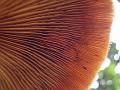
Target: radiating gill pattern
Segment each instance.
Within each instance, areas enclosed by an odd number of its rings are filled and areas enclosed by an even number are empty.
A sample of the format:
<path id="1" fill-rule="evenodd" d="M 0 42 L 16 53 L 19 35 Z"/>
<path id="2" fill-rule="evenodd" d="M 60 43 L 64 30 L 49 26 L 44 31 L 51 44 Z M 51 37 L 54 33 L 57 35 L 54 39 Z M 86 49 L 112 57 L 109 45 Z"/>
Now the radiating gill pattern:
<path id="1" fill-rule="evenodd" d="M 0 0 L 0 90 L 80 90 L 86 90 L 91 80 L 103 59 L 105 55 L 108 45 L 108 40 L 111 22 L 112 20 L 112 4 L 111 0 Z M 99 61 L 94 64 L 96 59 Z M 85 60 L 89 58 L 89 61 Z M 91 73 L 91 76 L 88 74 Z"/>

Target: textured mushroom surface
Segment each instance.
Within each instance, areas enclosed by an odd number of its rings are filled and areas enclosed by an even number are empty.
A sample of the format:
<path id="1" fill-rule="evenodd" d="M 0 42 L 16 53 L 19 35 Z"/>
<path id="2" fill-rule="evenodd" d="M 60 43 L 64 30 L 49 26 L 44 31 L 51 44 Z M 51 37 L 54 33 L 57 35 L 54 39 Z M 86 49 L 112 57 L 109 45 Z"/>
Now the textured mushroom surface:
<path id="1" fill-rule="evenodd" d="M 0 0 L 0 90 L 87 90 L 88 87 L 95 75 L 106 55 L 108 47 L 110 28 L 112 20 L 112 0 Z"/>

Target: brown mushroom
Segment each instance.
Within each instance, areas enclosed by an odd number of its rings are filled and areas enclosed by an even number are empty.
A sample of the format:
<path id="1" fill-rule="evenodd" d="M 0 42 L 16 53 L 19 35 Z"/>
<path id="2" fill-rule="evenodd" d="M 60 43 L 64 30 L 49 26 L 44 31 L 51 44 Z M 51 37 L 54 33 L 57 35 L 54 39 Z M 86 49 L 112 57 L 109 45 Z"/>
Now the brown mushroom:
<path id="1" fill-rule="evenodd" d="M 112 19 L 112 0 L 0 0 L 0 90 L 86 90 L 90 84 L 100 66 L 106 55 L 108 47 L 110 30 Z"/>

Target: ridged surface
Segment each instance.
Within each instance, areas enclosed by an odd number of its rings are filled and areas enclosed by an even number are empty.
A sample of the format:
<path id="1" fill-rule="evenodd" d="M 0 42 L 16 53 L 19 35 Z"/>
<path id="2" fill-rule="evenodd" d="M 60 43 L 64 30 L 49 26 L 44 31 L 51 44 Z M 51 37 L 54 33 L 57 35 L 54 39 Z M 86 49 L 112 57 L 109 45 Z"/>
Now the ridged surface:
<path id="1" fill-rule="evenodd" d="M 106 54 L 108 45 L 109 35 L 112 18 L 112 4 L 111 0 L 0 0 L 0 90 L 86 90 L 99 67 L 103 60 Z"/>

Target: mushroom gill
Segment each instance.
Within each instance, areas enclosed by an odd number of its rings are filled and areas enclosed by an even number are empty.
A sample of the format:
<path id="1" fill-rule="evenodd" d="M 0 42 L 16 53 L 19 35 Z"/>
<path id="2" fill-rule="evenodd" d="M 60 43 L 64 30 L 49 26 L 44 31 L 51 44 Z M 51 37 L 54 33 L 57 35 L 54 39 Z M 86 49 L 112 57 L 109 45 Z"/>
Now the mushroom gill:
<path id="1" fill-rule="evenodd" d="M 86 90 L 95 75 L 107 53 L 109 38 L 110 28 L 112 20 L 112 0 L 0 0 L 0 90 Z"/>

